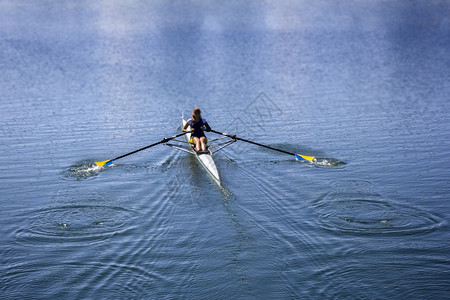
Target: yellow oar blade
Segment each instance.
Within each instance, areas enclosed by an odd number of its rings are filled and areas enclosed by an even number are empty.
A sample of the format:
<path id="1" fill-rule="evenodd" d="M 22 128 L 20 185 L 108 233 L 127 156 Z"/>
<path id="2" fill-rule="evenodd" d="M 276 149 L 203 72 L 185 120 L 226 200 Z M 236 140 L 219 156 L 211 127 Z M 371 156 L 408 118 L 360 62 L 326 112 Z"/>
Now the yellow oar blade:
<path id="1" fill-rule="evenodd" d="M 307 161 L 311 162 L 316 158 L 313 156 L 308 156 L 297 154 L 295 156 L 297 160 L 302 161 Z"/>
<path id="2" fill-rule="evenodd" d="M 108 166 L 112 164 L 112 160 L 110 159 L 108 160 L 97 162 L 95 162 L 95 164 L 101 167 L 102 166 Z"/>

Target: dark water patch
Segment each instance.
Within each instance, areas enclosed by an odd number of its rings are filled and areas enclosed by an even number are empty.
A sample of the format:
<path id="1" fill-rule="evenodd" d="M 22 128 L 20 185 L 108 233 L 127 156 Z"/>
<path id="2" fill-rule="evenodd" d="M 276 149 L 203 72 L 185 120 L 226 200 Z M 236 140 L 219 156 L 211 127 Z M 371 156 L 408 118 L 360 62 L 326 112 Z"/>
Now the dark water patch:
<path id="1" fill-rule="evenodd" d="M 407 247 L 391 248 L 381 242 L 375 247 L 368 251 L 364 245 L 360 245 L 360 251 L 353 250 L 352 253 L 333 253 L 333 255 L 323 257 L 322 266 L 316 270 L 314 275 L 316 279 L 311 285 L 311 290 L 325 298 L 340 299 L 344 298 L 373 299 L 396 298 L 421 298 L 421 295 L 426 295 L 433 299 L 444 299 L 448 291 L 448 278 L 442 275 L 446 273 L 445 260 L 445 251 L 437 251 L 428 245 L 424 245 L 424 249 L 420 251 L 412 251 Z M 380 284 L 386 288 L 379 289 Z M 362 277 L 356 274 L 365 274 Z M 354 283 L 348 286 L 349 281 Z"/>
<path id="2" fill-rule="evenodd" d="M 138 265 L 131 263 L 105 262 L 104 264 L 94 263 L 90 265 L 82 266 L 86 271 L 84 282 L 86 289 L 79 289 L 77 298 L 91 298 L 100 295 L 111 295 L 115 298 L 140 298 L 158 285 L 164 284 L 168 284 L 167 279 L 159 273 L 154 270 L 151 266 L 145 263 Z"/>

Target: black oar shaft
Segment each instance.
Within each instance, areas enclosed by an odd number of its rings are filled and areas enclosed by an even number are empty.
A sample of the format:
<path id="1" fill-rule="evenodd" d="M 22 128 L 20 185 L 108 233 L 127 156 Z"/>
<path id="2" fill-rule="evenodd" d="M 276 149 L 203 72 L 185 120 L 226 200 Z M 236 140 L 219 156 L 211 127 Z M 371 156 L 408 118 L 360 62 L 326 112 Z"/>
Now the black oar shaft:
<path id="1" fill-rule="evenodd" d="M 186 134 L 189 132 L 185 132 L 181 133 L 169 138 L 164 138 L 164 139 L 160 141 L 144 147 L 126 154 L 119 156 L 111 160 L 117 160 L 122 158 L 133 154 L 138 152 L 149 148 L 166 142 L 181 136 Z"/>
<path id="2" fill-rule="evenodd" d="M 163 141 L 159 141 L 159 142 L 153 144 L 139 149 L 134 151 L 117 157 L 112 160 L 117 160 L 122 158 L 133 154 L 138 152 L 149 148 L 157 145 L 163 143 Z"/>
<path id="3" fill-rule="evenodd" d="M 217 134 L 226 136 L 231 138 L 234 139 L 246 142 L 252 144 L 269 149 L 283 153 L 295 156 L 295 153 L 293 153 L 280 149 L 269 146 L 255 142 L 238 137 L 237 136 L 224 133 L 216 131 L 211 129 L 210 131 Z"/>

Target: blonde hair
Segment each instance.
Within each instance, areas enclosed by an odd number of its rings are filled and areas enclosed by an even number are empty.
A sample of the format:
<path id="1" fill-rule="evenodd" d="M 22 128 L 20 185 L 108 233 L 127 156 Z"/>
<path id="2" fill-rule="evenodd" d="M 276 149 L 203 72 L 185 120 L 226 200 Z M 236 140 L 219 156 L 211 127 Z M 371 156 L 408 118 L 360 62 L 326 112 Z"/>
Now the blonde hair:
<path id="1" fill-rule="evenodd" d="M 194 122 L 198 122 L 200 119 L 201 121 L 201 111 L 199 107 L 195 107 L 192 113 L 192 119 Z M 197 115 L 197 113 L 199 118 L 197 121 Z"/>

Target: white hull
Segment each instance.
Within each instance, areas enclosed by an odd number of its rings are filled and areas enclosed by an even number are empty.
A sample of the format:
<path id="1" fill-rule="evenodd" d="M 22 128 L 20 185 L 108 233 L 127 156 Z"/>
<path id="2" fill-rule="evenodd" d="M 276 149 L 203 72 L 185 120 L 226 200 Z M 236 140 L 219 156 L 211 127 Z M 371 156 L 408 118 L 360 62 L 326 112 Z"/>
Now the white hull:
<path id="1" fill-rule="evenodd" d="M 208 154 L 194 154 L 201 164 L 205 169 L 211 177 L 220 187 L 220 184 L 221 186 L 219 173 L 215 163 L 213 159 L 211 151 L 210 150 Z M 188 142 L 190 141 L 191 135 L 192 134 L 188 133 L 185 136 Z M 186 123 L 186 119 L 185 121 L 183 117 L 182 123 L 183 129 Z M 191 146 L 191 147 L 194 152 L 192 144 Z M 188 129 L 190 130 L 190 126 Z"/>

